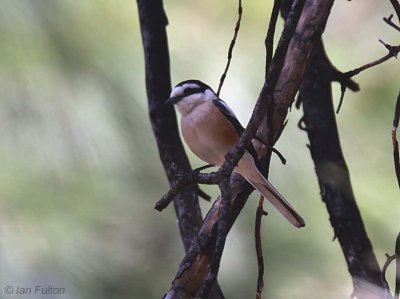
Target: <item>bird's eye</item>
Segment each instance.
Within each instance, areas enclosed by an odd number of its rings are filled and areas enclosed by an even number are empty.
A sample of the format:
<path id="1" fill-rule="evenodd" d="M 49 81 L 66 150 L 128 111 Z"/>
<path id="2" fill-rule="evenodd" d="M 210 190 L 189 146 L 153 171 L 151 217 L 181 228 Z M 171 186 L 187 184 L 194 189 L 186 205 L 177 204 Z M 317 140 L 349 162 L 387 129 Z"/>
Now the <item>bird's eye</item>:
<path id="1" fill-rule="evenodd" d="M 192 88 L 188 88 L 190 87 L 184 89 L 184 94 L 187 94 L 191 92 L 192 90 Z"/>

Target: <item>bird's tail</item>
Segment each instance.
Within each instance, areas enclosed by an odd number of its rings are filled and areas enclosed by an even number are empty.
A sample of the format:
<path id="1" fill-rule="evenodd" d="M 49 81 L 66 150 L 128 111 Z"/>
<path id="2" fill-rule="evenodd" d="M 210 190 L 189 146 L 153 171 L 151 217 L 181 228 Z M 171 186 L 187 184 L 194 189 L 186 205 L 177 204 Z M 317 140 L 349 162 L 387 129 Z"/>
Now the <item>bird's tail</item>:
<path id="1" fill-rule="evenodd" d="M 269 200 L 274 207 L 292 224 L 296 227 L 302 227 L 306 225 L 303 219 L 294 209 L 284 197 L 273 187 L 271 183 L 267 181 L 263 176 L 262 178 L 262 182 L 258 181 L 258 182 L 248 179 L 249 183 L 250 183 L 268 200 Z"/>

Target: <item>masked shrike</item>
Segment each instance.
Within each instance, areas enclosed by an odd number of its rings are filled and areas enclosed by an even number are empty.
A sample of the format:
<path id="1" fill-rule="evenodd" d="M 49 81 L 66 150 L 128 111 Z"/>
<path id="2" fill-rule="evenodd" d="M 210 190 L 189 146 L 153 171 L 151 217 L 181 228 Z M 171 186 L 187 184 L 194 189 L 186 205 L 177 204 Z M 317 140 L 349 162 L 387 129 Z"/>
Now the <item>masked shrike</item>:
<path id="1" fill-rule="evenodd" d="M 166 103 L 169 104 L 175 104 L 181 115 L 181 128 L 184 139 L 192 152 L 205 162 L 217 166 L 221 166 L 225 160 L 225 156 L 237 143 L 244 130 L 233 112 L 215 93 L 209 86 L 198 80 L 187 80 L 176 85 Z M 259 171 L 256 165 L 256 152 L 251 144 L 239 162 L 234 171 L 242 176 L 261 193 L 264 197 L 268 199 L 288 221 L 297 227 L 303 227 L 305 224 L 303 219 L 292 207 L 288 202 Z"/>

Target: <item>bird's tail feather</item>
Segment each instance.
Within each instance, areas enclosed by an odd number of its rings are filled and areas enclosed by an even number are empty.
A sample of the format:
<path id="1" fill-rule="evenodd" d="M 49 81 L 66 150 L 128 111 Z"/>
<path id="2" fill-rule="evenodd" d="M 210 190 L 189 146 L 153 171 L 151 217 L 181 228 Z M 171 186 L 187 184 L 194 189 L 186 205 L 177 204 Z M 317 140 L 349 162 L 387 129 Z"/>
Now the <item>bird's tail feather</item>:
<path id="1" fill-rule="evenodd" d="M 263 178 L 263 183 L 253 181 L 251 180 L 247 180 L 268 200 L 269 200 L 274 207 L 292 224 L 297 227 L 302 227 L 306 225 L 303 219 L 294 209 L 284 197 L 273 187 L 271 183 L 264 179 Z"/>

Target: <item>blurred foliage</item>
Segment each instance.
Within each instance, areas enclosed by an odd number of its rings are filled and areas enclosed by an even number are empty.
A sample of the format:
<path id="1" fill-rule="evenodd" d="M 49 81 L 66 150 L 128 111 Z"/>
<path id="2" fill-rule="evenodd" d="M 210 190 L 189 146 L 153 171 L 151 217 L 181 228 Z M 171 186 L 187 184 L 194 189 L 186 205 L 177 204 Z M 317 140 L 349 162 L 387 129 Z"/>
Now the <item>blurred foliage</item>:
<path id="1" fill-rule="evenodd" d="M 6 284 L 28 287 L 43 284 L 66 288 L 65 298 L 160 298 L 171 282 L 183 252 L 172 207 L 160 214 L 153 210 L 154 203 L 168 188 L 147 117 L 143 57 L 136 5 L 134 1 L 1 0 L 0 11 L 0 96 L 0 153 L 2 160 L 0 171 L 0 262 L 2 269 L 0 276 L 1 298 Z M 334 242 L 326 211 L 320 198 L 305 134 L 295 127 L 302 112 L 292 110 L 287 128 L 277 146 L 289 162 L 284 168 L 277 160 L 273 161 L 271 179 L 306 217 L 306 229 L 294 230 L 273 211 L 264 219 L 263 228 L 266 268 L 266 298 L 347 298 L 351 292 L 351 284 L 338 243 Z M 394 103 L 399 84 L 399 70 L 395 59 L 358 76 L 362 89 L 358 94 L 348 93 L 338 119 L 343 147 L 350 169 L 357 199 L 379 260 L 384 260 L 384 252 L 391 252 L 399 228 L 398 213 L 400 206 L 392 165 L 390 132 Z M 233 32 L 237 9 L 235 1 L 171 1 L 165 3 L 170 23 L 168 27 L 173 83 L 189 78 L 198 78 L 216 87 L 225 63 L 226 52 Z M 325 35 L 327 49 L 335 65 L 346 71 L 385 54 L 385 49 L 377 42 L 378 37 L 396 44 L 399 36 L 380 20 L 391 13 L 391 7 L 378 1 L 336 2 Z M 221 94 L 235 110 L 243 124 L 247 122 L 263 81 L 264 63 L 264 37 L 272 2 L 244 2 L 244 15 L 231 69 Z M 246 298 L 254 296 L 257 270 L 254 249 L 253 230 L 256 202 L 254 194 L 229 235 L 221 269 L 220 281 L 227 298 Z M 339 86 L 334 85 L 335 98 L 338 99 Z M 192 156 L 193 165 L 201 165 L 200 161 Z M 218 194 L 216 188 L 209 188 L 212 195 Z M 210 204 L 201 202 L 205 212 Z"/>

